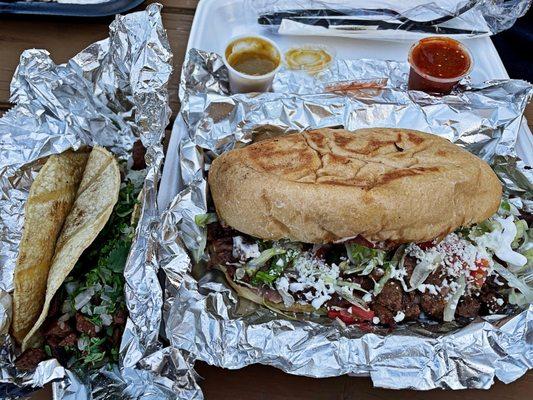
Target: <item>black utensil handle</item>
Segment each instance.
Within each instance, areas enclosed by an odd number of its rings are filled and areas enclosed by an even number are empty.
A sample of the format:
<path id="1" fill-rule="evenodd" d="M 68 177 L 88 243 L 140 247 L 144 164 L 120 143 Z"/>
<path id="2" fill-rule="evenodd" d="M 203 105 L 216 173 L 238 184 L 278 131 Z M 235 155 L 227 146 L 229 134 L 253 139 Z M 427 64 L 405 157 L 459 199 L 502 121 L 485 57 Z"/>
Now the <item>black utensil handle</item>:
<path id="1" fill-rule="evenodd" d="M 415 21 L 425 25 L 438 25 L 451 20 L 469 11 L 475 7 L 479 2 L 479 0 L 471 0 L 454 13 L 437 18 L 432 20 L 426 21 Z"/>
<path id="2" fill-rule="evenodd" d="M 262 25 L 279 25 L 283 19 L 307 18 L 348 17 L 383 16 L 388 16 L 396 18 L 399 21 L 420 26 L 431 26 L 438 25 L 451 20 L 461 15 L 474 8 L 480 1 L 478 0 L 471 0 L 454 13 L 426 21 L 415 21 L 408 18 L 396 11 L 389 9 L 369 9 L 365 8 L 357 9 L 336 10 L 330 9 L 300 9 L 286 10 L 258 16 L 258 23 Z"/>
<path id="3" fill-rule="evenodd" d="M 395 23 L 379 20 L 366 20 L 346 18 L 341 19 L 333 18 L 299 18 L 287 18 L 287 19 L 309 25 L 315 26 L 319 26 L 330 29 L 345 30 L 364 30 L 366 26 L 369 29 L 387 30 L 410 31 L 416 31 L 425 33 L 444 34 L 485 34 L 488 32 L 476 31 L 466 29 L 431 26 L 414 22 Z"/>
<path id="4" fill-rule="evenodd" d="M 285 10 L 283 11 L 260 15 L 258 18 L 258 23 L 262 25 L 279 25 L 283 19 L 290 18 L 316 18 L 325 17 L 323 18 L 332 17 L 348 17 L 383 16 L 400 17 L 399 13 L 393 10 L 383 9 L 369 9 L 361 8 L 363 9 L 343 10 L 322 9 L 292 10 Z"/>

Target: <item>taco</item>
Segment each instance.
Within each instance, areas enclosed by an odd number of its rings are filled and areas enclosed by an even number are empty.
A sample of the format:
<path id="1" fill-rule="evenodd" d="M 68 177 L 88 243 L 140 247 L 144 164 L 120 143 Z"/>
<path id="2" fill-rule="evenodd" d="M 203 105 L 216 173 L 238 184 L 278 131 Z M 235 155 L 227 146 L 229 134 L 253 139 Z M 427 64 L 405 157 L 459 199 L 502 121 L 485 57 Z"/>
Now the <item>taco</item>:
<path id="1" fill-rule="evenodd" d="M 32 185 L 27 203 L 23 237 L 16 266 L 12 333 L 24 351 L 15 364 L 21 369 L 31 369 L 42 359 L 55 357 L 66 367 L 82 371 L 117 361 L 119 343 L 126 317 L 123 289 L 124 284 L 123 271 L 133 237 L 134 229 L 133 213 L 142 180 L 125 172 L 125 166 L 119 164 L 112 154 L 98 146 L 91 150 L 73 151 L 50 157 L 41 170 Z"/>
<path id="2" fill-rule="evenodd" d="M 533 301 L 533 293 L 526 276 L 532 267 L 532 233 L 526 221 L 530 216 L 521 214 L 509 201 L 501 202 L 502 190 L 500 182 L 488 164 L 461 148 L 438 136 L 405 129 L 364 129 L 353 132 L 342 130 L 320 129 L 265 140 L 227 152 L 215 159 L 209 169 L 209 186 L 216 214 L 197 216 L 197 224 L 207 226 L 209 265 L 223 271 L 232 288 L 242 297 L 280 312 L 307 312 L 324 314 L 345 324 L 369 323 L 393 326 L 401 322 L 426 317 L 440 321 L 463 319 L 505 311 L 510 303 L 522 305 Z"/>
<path id="3" fill-rule="evenodd" d="M 69 151 L 59 155 L 52 155 L 42 168 L 31 186 L 25 209 L 25 223 L 16 266 L 14 273 L 13 315 L 11 329 L 14 337 L 20 344 L 36 322 L 43 308 L 48 276 L 54 254 L 56 242 L 66 218 L 75 200 L 78 187 L 81 181 L 89 153 L 84 151 L 76 152 Z"/>

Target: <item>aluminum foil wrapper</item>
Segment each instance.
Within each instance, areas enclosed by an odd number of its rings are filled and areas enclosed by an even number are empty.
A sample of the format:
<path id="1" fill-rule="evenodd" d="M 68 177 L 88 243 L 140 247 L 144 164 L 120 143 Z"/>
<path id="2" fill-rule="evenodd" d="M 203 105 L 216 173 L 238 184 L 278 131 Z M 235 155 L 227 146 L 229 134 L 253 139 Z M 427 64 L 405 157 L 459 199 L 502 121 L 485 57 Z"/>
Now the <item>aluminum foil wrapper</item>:
<path id="1" fill-rule="evenodd" d="M 148 239 L 154 234 L 153 227 L 159 216 L 156 200 L 156 194 L 163 158 L 162 138 L 170 116 L 167 86 L 172 70 L 172 54 L 161 19 L 159 4 L 147 6 L 146 11 L 117 17 L 111 25 L 109 38 L 90 45 L 65 64 L 55 65 L 48 52 L 41 50 L 28 50 L 23 53 L 11 85 L 11 101 L 16 105 L 0 119 L 0 390 L 0 397 L 5 398 L 22 396 L 54 380 L 54 398 L 73 399 L 141 398 L 181 398 L 190 399 L 202 397 L 186 355 L 173 348 L 165 347 L 157 340 L 161 321 L 162 292 L 157 276 L 158 266 L 154 259 L 154 247 L 148 245 Z M 34 373 L 21 373 L 13 367 L 18 351 L 8 333 L 11 315 L 11 292 L 13 288 L 13 273 L 24 223 L 24 208 L 32 182 L 48 156 L 85 145 L 107 146 L 119 159 L 130 160 L 133 143 L 140 138 L 146 149 L 147 174 L 142 192 L 142 211 L 133 246 L 125 269 L 127 305 L 129 316 L 120 348 L 121 363 L 112 370 L 102 369 L 83 381 L 53 360 L 41 362 Z"/>
<path id="2" fill-rule="evenodd" d="M 178 147 L 179 168 L 175 169 L 175 186 L 160 189 L 177 193 L 162 216 L 159 240 L 162 254 L 160 264 L 166 275 L 164 313 L 166 335 L 172 346 L 186 351 L 196 358 L 217 366 L 234 369 L 255 363 L 271 365 L 293 374 L 315 377 L 338 376 L 344 374 L 369 375 L 377 387 L 418 389 L 447 388 L 489 388 L 496 378 L 511 383 L 533 366 L 533 306 L 510 315 L 497 315 L 477 319 L 466 326 L 455 324 L 407 324 L 390 333 L 378 328 L 368 334 L 355 327 L 343 328 L 330 321 L 292 320 L 238 298 L 216 271 L 205 273 L 201 264 L 192 264 L 191 259 L 201 256 L 206 242 L 205 230 L 194 223 L 194 216 L 207 211 L 206 171 L 213 157 L 240 144 L 246 144 L 259 137 L 278 135 L 310 128 L 342 126 L 349 130 L 368 127 L 402 127 L 426 131 L 445 137 L 490 162 L 505 183 L 509 192 L 521 206 L 531 200 L 533 176 L 516 154 L 517 137 L 523 110 L 533 91 L 527 82 L 515 80 L 496 81 L 465 87 L 447 96 L 436 97 L 420 92 L 405 92 L 407 64 L 375 60 L 338 60 L 330 69 L 313 78 L 289 71 L 281 71 L 276 78 L 273 93 L 229 95 L 226 70 L 219 55 L 192 49 L 188 54 L 181 81 L 182 119 L 174 133 L 184 135 Z M 342 90 L 325 91 L 325 87 L 340 82 Z M 378 85 L 361 87 L 359 78 Z M 533 145 L 530 141 L 525 151 L 531 153 Z"/>

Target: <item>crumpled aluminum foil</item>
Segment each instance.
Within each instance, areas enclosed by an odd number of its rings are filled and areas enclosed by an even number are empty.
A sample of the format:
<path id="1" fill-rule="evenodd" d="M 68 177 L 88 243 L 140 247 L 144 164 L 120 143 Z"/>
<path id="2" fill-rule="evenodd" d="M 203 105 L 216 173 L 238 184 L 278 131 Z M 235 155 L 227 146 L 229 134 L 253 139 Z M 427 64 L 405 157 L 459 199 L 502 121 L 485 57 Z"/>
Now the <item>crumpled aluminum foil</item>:
<path id="1" fill-rule="evenodd" d="M 162 292 L 157 275 L 158 268 L 154 247 L 149 244 L 149 238 L 154 235 L 154 222 L 159 218 L 156 195 L 163 158 L 162 140 L 170 115 L 167 86 L 172 70 L 172 53 L 162 24 L 159 5 L 153 3 L 145 11 L 117 17 L 111 25 L 109 38 L 90 45 L 65 64 L 55 65 L 48 52 L 41 50 L 27 50 L 21 55 L 20 62 L 11 84 L 11 101 L 16 105 L 0 119 L 0 397 L 6 398 L 22 396 L 54 380 L 54 397 L 64 399 L 141 398 L 203 398 L 195 382 L 196 376 L 186 355 L 157 341 L 161 320 Z M 112 370 L 101 370 L 91 376 L 89 382 L 81 382 L 77 376 L 60 366 L 56 360 L 42 361 L 34 373 L 16 373 L 13 363 L 18 353 L 8 333 L 11 315 L 11 292 L 13 288 L 13 273 L 24 223 L 24 207 L 31 184 L 47 156 L 85 145 L 99 144 L 108 148 L 119 158 L 129 161 L 133 144 L 139 137 L 146 148 L 147 174 L 142 193 L 142 211 L 133 246 L 125 270 L 127 303 L 129 316 L 121 344 L 121 364 Z"/>
<path id="2" fill-rule="evenodd" d="M 369 375 L 377 387 L 418 389 L 447 388 L 489 388 L 496 377 L 504 382 L 512 382 L 533 367 L 533 307 L 510 316 L 498 315 L 477 319 L 465 327 L 453 323 L 432 325 L 416 323 L 405 325 L 390 333 L 378 328 L 375 332 L 365 333 L 355 327 L 343 328 L 330 321 L 322 324 L 315 320 L 292 320 L 238 298 L 217 271 L 206 272 L 201 263 L 192 266 L 191 256 L 199 257 L 205 244 L 205 230 L 194 223 L 194 216 L 207 211 L 207 187 L 205 173 L 212 158 L 240 143 L 248 143 L 259 135 L 276 135 L 317 127 L 343 126 L 350 130 L 366 127 L 401 127 L 423 130 L 445 137 L 491 162 L 513 196 L 522 205 L 531 201 L 533 175 L 516 155 L 515 147 L 523 109 L 533 93 L 532 86 L 526 82 L 514 80 L 496 81 L 475 85 L 447 96 L 436 97 L 420 92 L 404 92 L 401 83 L 406 81 L 406 64 L 374 60 L 339 60 L 331 69 L 312 79 L 284 70 L 276 78 L 274 93 L 228 95 L 226 70 L 219 55 L 191 49 L 183 69 L 180 92 L 182 121 L 176 124 L 186 130 L 178 148 L 179 168 L 174 168 L 176 186 L 161 189 L 178 193 L 163 213 L 158 240 L 161 250 L 160 266 L 166 273 L 164 313 L 166 336 L 173 347 L 185 350 L 196 358 L 217 366 L 233 369 L 256 363 L 271 365 L 293 374 L 317 377 L 337 376 L 344 374 Z M 370 63 L 373 76 L 364 73 L 365 79 L 393 77 L 378 89 L 357 90 L 346 93 L 319 93 L 316 88 L 327 83 L 357 79 Z M 533 145 L 530 141 L 525 151 L 531 155 Z M 343 75 L 340 71 L 350 71 L 350 76 Z"/>

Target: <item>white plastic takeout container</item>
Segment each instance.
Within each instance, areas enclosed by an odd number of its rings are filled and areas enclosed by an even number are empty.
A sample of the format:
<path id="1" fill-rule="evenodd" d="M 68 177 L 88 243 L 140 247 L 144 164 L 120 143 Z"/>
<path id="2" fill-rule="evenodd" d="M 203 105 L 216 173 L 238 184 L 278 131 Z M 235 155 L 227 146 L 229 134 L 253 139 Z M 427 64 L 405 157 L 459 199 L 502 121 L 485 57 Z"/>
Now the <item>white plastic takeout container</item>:
<path id="1" fill-rule="evenodd" d="M 396 41 L 398 42 L 335 37 L 282 36 L 258 24 L 243 17 L 243 8 L 247 0 L 201 0 L 197 7 L 188 42 L 187 51 L 193 48 L 222 54 L 231 38 L 243 35 L 251 36 L 256 35 L 270 39 L 281 49 L 282 53 L 291 48 L 315 44 L 331 50 L 337 58 L 346 59 L 371 58 L 406 62 L 410 47 L 419 40 Z M 474 61 L 470 76 L 473 83 L 478 83 L 494 79 L 509 79 L 509 76 L 497 51 L 489 37 L 470 38 L 460 40 L 468 48 Z M 166 208 L 171 200 L 181 189 L 179 177 L 179 163 L 177 157 L 166 157 L 161 185 L 166 190 L 160 190 L 158 202 L 161 209 Z M 533 137 L 525 119 L 523 117 L 516 148 L 519 157 L 529 165 L 533 165 Z M 178 154 L 178 149 L 181 138 L 186 134 L 186 125 L 179 115 L 174 124 L 167 154 Z"/>

